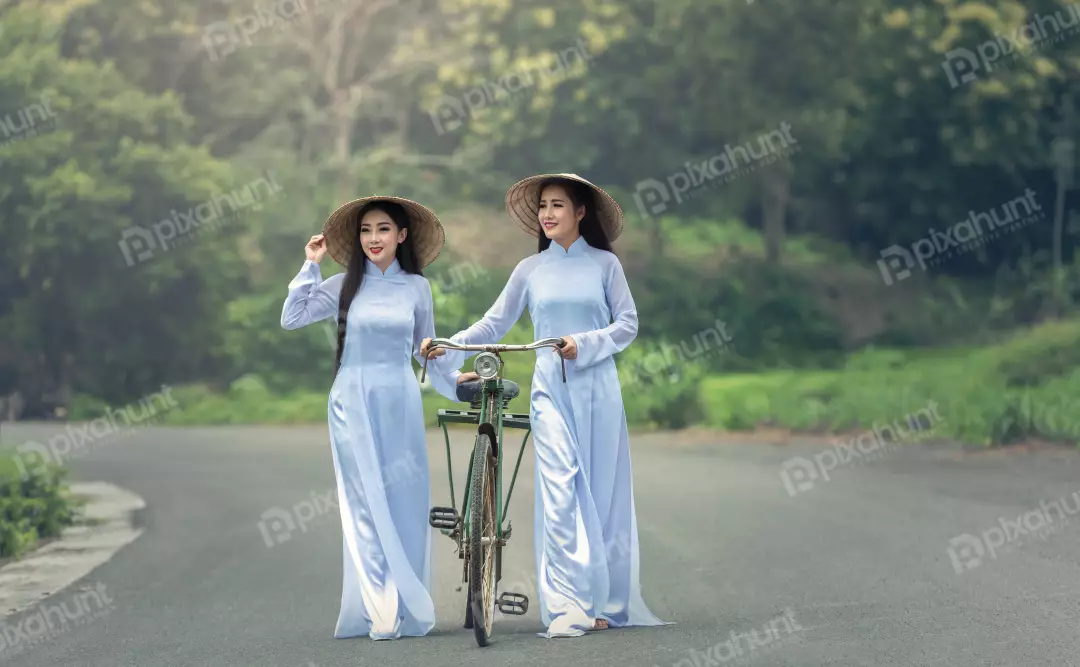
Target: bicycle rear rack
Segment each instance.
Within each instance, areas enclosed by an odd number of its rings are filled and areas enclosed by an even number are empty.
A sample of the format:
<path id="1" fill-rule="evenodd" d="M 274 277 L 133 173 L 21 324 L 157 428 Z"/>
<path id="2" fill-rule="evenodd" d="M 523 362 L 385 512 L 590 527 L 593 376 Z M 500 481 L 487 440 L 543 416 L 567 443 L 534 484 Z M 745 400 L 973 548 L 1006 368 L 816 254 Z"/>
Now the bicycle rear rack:
<path id="1" fill-rule="evenodd" d="M 463 410 L 439 409 L 437 415 L 437 424 L 442 427 L 449 423 L 480 424 L 480 410 Z M 513 428 L 527 430 L 531 429 L 530 415 L 526 413 L 515 413 L 503 412 L 503 428 Z"/>

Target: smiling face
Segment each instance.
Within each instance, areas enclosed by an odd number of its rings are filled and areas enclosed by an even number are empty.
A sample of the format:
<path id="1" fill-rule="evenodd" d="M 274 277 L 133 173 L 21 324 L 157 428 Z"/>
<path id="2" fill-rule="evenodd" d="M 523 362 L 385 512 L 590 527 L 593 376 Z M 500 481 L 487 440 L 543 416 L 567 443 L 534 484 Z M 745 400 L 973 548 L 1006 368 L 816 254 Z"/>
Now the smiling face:
<path id="1" fill-rule="evenodd" d="M 567 189 L 560 185 L 550 185 L 541 190 L 538 215 L 538 221 L 545 235 L 554 242 L 567 247 L 579 237 L 579 226 L 585 212 L 585 206 L 574 206 Z"/>
<path id="2" fill-rule="evenodd" d="M 365 214 L 360 223 L 360 241 L 363 251 L 369 260 L 376 264 L 379 268 L 384 270 L 395 260 L 398 245 L 405 241 L 407 230 L 398 228 L 392 219 L 386 212 L 379 210 L 372 210 Z"/>

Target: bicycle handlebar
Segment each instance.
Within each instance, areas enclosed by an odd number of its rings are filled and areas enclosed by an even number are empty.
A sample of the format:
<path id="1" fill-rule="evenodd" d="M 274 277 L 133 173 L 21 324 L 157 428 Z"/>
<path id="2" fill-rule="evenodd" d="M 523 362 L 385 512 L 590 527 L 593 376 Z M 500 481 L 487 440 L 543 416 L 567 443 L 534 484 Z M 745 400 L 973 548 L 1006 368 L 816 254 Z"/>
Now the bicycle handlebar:
<path id="1" fill-rule="evenodd" d="M 527 351 L 539 349 L 546 347 L 561 348 L 565 347 L 566 343 L 562 338 L 548 338 L 539 340 L 529 344 L 521 345 L 511 345 L 493 344 L 487 345 L 459 344 L 445 338 L 434 338 L 430 341 L 428 352 L 440 347 L 462 351 L 494 352 L 515 351 Z M 421 383 L 425 382 L 428 357 L 425 355 Z M 565 365 L 565 359 L 560 355 L 562 366 L 562 378 L 564 383 L 566 382 Z"/>
<path id="2" fill-rule="evenodd" d="M 538 349 L 545 347 L 564 347 L 566 343 L 560 338 L 547 338 L 523 345 L 504 345 L 500 344 L 480 345 L 469 345 L 456 343 L 449 339 L 441 338 L 433 338 L 430 343 L 429 351 L 440 347 L 464 351 L 489 351 L 493 352 L 512 351 L 526 351 Z"/>

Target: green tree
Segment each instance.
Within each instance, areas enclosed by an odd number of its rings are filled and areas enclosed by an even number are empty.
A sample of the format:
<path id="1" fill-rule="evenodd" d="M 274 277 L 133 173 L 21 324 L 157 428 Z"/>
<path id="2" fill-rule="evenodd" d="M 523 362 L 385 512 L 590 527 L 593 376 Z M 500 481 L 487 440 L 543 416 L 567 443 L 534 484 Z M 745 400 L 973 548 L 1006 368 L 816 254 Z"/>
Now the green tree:
<path id="1" fill-rule="evenodd" d="M 9 117 L 33 118 L 31 126 L 0 149 L 0 256 L 4 267 L 0 319 L 7 376 L 26 391 L 28 403 L 47 391 L 70 397 L 74 386 L 111 400 L 156 388 L 159 384 L 214 374 L 213 336 L 224 308 L 220 283 L 242 284 L 243 276 L 229 260 L 234 253 L 227 232 L 193 252 L 157 247 L 153 259 L 138 264 L 123 250 L 125 233 L 137 225 L 150 226 L 232 187 L 236 175 L 229 167 L 214 160 L 205 149 L 166 137 L 178 137 L 190 123 L 173 94 L 151 95 L 132 86 L 113 66 L 62 56 L 57 35 L 63 33 L 69 14 L 54 7 L 29 4 L 4 10 L 0 48 L 6 65 L 0 73 L 0 94 Z M 34 114 L 47 99 L 48 121 Z"/>

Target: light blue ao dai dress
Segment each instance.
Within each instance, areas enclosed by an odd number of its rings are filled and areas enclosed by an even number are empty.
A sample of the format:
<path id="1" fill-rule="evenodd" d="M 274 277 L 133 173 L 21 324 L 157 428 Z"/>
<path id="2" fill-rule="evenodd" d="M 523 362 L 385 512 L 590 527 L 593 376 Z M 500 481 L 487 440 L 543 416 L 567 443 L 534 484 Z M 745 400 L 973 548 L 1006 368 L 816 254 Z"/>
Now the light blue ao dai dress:
<path id="1" fill-rule="evenodd" d="M 519 262 L 495 303 L 481 320 L 451 338 L 461 344 L 494 344 L 504 337 L 528 306 L 536 339 L 571 335 L 578 346 L 578 358 L 566 361 L 567 382 L 563 384 L 559 356 L 549 347 L 537 351 L 530 398 L 535 457 L 535 502 L 534 543 L 542 621 L 547 630 L 541 637 L 579 636 L 592 628 L 597 617 L 607 618 L 611 627 L 667 625 L 650 611 L 643 599 L 639 581 L 639 552 L 627 424 L 614 355 L 627 347 L 637 335 L 637 312 L 620 262 L 613 253 L 592 247 L 581 237 L 566 250 L 554 242 L 548 249 Z M 450 350 L 445 355 L 456 369 L 472 354 Z"/>
<path id="2" fill-rule="evenodd" d="M 367 635 L 376 640 L 428 634 L 436 621 L 430 589 L 431 530 L 428 521 L 431 498 L 420 387 L 410 359 L 424 363 L 418 351 L 424 337 L 434 337 L 432 293 L 426 278 L 404 272 L 396 260 L 384 273 L 368 260 L 362 284 L 350 307 L 341 365 L 328 397 L 329 428 L 343 533 L 344 567 L 341 607 L 334 636 L 340 638 Z M 319 264 L 308 260 L 290 284 L 280 323 L 287 330 L 332 318 L 336 323 L 343 273 L 322 281 Z M 456 401 L 456 382 L 445 359 L 429 360 L 428 374 L 437 392 Z"/>

